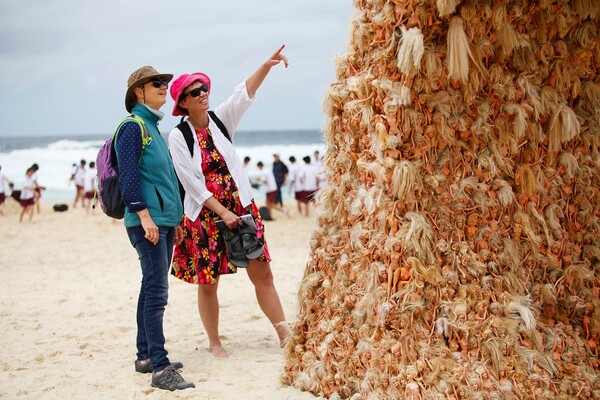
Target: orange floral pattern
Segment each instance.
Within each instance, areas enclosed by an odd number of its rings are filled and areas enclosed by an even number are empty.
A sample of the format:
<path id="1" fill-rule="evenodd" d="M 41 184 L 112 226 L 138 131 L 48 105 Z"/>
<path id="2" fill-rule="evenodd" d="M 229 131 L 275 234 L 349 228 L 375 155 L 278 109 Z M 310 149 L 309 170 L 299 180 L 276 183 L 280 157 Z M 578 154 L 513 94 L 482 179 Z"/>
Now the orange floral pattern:
<path id="1" fill-rule="evenodd" d="M 183 215 L 181 226 L 184 232 L 184 239 L 174 250 L 172 274 L 176 277 L 189 283 L 202 284 L 215 284 L 219 275 L 235 273 L 238 269 L 228 261 L 224 242 L 215 222 L 220 218 L 207 207 L 203 207 L 197 219 L 193 221 Z M 264 234 L 264 225 L 255 202 L 244 208 L 239 201 L 238 190 L 223 158 L 214 145 L 210 130 L 195 130 L 202 153 L 202 171 L 205 177 L 206 187 L 223 206 L 238 215 L 251 214 L 254 218 L 258 229 L 257 236 L 262 238 Z M 257 260 L 271 262 L 266 241 L 264 241 L 264 254 Z"/>

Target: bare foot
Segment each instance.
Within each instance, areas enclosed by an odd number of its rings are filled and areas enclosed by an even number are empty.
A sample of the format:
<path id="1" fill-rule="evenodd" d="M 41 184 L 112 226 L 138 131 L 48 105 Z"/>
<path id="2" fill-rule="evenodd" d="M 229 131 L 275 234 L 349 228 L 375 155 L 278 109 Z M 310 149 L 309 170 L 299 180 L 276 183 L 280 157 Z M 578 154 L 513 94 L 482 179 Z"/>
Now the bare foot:
<path id="1" fill-rule="evenodd" d="M 230 356 L 229 355 L 221 345 L 212 345 L 209 347 L 209 351 L 214 357 L 219 358 L 227 358 Z"/>
<path id="2" fill-rule="evenodd" d="M 284 349 L 286 342 L 286 340 L 289 334 L 289 326 L 287 321 L 284 321 L 274 324 L 275 329 L 278 335 L 280 342 L 280 347 Z"/>

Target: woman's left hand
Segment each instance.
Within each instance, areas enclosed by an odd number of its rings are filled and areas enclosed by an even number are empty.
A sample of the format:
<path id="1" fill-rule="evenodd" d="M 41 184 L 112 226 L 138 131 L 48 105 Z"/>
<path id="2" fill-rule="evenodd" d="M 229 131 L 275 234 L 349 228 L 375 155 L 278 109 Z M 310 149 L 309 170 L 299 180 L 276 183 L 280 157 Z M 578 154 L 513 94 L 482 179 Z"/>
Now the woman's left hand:
<path id="1" fill-rule="evenodd" d="M 176 226 L 175 229 L 174 244 L 177 245 L 178 245 L 183 241 L 184 235 L 183 228 L 182 230 L 181 226 Z"/>
<path id="2" fill-rule="evenodd" d="M 287 58 L 280 52 L 284 49 L 285 45 L 282 45 L 271 57 L 266 63 L 271 67 L 277 65 L 282 61 L 283 61 L 286 68 L 288 67 L 288 62 Z"/>
<path id="3" fill-rule="evenodd" d="M 282 60 L 286 68 L 288 67 L 288 60 L 281 52 L 286 45 L 282 45 L 277 51 L 254 72 L 251 76 L 246 79 L 246 86 L 247 92 L 250 98 L 254 97 L 258 89 L 273 66 L 278 65 Z"/>

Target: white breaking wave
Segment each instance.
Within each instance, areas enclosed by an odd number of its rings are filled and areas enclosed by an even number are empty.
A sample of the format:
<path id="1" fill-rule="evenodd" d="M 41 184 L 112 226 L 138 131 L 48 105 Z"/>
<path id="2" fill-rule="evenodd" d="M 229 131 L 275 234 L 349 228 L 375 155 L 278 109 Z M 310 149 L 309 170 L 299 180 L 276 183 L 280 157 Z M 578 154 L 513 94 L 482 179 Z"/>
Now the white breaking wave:
<path id="1" fill-rule="evenodd" d="M 69 180 L 73 164 L 78 164 L 82 158 L 88 162 L 95 160 L 98 151 L 103 144 L 104 140 L 73 140 L 65 139 L 50 143 L 45 146 L 20 149 L 7 152 L 0 152 L 0 164 L 2 172 L 15 184 L 15 189 L 21 189 L 26 170 L 34 163 L 39 164 L 38 182 L 47 189 L 42 195 L 42 199 L 56 201 L 71 201 L 75 193 L 74 185 Z M 255 163 L 262 161 L 266 168 L 270 168 L 274 153 L 279 153 L 281 160 L 289 166 L 289 157 L 293 155 L 301 164 L 303 156 L 309 156 L 313 159 L 313 154 L 316 149 L 323 155 L 325 151 L 325 143 L 315 143 L 311 144 L 290 144 L 264 145 L 236 147 L 236 151 L 241 160 L 248 155 L 251 159 L 248 173 L 251 179 L 260 175 Z M 259 199 L 261 194 L 259 189 L 256 194 Z"/>

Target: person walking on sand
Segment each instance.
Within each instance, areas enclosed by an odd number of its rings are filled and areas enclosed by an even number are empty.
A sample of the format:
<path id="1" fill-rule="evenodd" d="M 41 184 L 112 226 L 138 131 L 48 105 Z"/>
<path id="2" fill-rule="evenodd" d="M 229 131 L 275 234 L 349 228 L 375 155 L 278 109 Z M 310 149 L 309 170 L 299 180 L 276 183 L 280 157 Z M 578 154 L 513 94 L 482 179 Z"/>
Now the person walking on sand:
<path id="1" fill-rule="evenodd" d="M 274 209 L 283 213 L 284 213 L 289 217 L 289 213 L 284 208 L 277 205 L 277 195 L 278 191 L 275 177 L 272 171 L 264 168 L 264 165 L 260 160 L 257 164 L 260 173 L 259 180 L 265 186 L 266 194 L 266 206 L 269 211 L 270 215 L 273 215 L 272 210 Z"/>
<path id="2" fill-rule="evenodd" d="M 75 184 L 76 192 L 73 204 L 74 209 L 80 199 L 82 206 L 85 206 L 84 201 L 84 187 L 83 182 L 85 174 L 86 168 L 86 162 L 83 158 L 80 162 L 79 166 L 74 164 L 70 178 L 69 183 L 72 181 Z"/>
<path id="3" fill-rule="evenodd" d="M 299 176 L 300 169 L 300 165 L 296 163 L 296 159 L 293 155 L 289 157 L 290 165 L 290 171 L 288 176 L 290 184 L 289 191 L 290 195 L 293 189 L 294 193 L 294 197 L 296 200 L 297 205 L 298 213 L 301 217 L 304 216 L 302 209 L 302 192 L 303 188 Z"/>
<path id="4" fill-rule="evenodd" d="M 317 192 L 318 188 L 318 171 L 316 167 L 312 164 L 309 156 L 305 156 L 303 159 L 304 163 L 305 163 L 299 173 L 299 177 L 302 187 L 301 201 L 304 207 L 305 212 L 305 216 L 309 216 L 310 203 L 314 202 L 314 198 Z"/>
<path id="5" fill-rule="evenodd" d="M 83 187 L 85 203 L 87 203 L 86 208 L 86 212 L 89 213 L 90 211 L 92 202 L 96 193 L 96 178 L 97 172 L 95 166 L 95 162 L 91 161 L 88 168 L 85 172 L 83 183 Z"/>
<path id="6" fill-rule="evenodd" d="M 35 186 L 34 191 L 34 202 L 38 215 L 40 212 L 40 201 L 41 195 L 43 190 L 45 190 L 45 187 L 40 185 L 38 182 L 38 177 L 39 165 L 35 162 L 31 167 L 32 171 L 33 169 L 33 174 L 31 178 L 33 181 Z"/>
<path id="7" fill-rule="evenodd" d="M 10 188 L 12 186 L 12 182 L 7 178 L 1 169 L 1 165 L 0 167 L 0 215 L 3 215 L 4 204 L 6 199 L 6 195 L 5 182 L 7 183 Z"/>
<path id="8" fill-rule="evenodd" d="M 137 358 L 134 363 L 135 371 L 141 373 L 152 373 L 151 386 L 171 391 L 196 387 L 193 383 L 187 382 L 177 371 L 184 366 L 178 362 L 170 363 L 165 346 L 163 320 L 168 298 L 168 279 L 174 243 L 179 243 L 183 237 L 179 224 L 183 212 L 177 180 L 167 145 L 157 126 L 164 114 L 158 110 L 165 104 L 168 87 L 173 75 L 158 73 L 152 66 L 144 66 L 133 72 L 128 78 L 125 102 L 127 111 L 140 120 L 126 118 L 117 128 L 115 146 L 119 168 L 119 183 L 126 208 L 124 222 L 129 240 L 139 256 L 142 275 L 141 285 L 137 305 Z"/>
<path id="9" fill-rule="evenodd" d="M 225 243 L 216 223 L 220 218 L 230 230 L 242 225 L 241 215 L 251 214 L 257 228 L 257 237 L 264 239 L 264 226 L 257 207 L 253 200 L 252 190 L 241 160 L 237 156 L 232 142 L 235 137 L 235 129 L 246 111 L 252 103 L 256 92 L 271 69 L 283 61 L 287 68 L 287 58 L 281 54 L 282 46 L 248 78 L 237 86 L 229 98 L 214 109 L 214 115 L 224 125 L 231 140 L 224 135 L 214 118 L 208 115 L 211 79 L 202 72 L 181 75 L 174 81 L 170 91 L 175 104 L 173 111 L 174 116 L 188 116 L 186 122 L 193 133 L 193 153 L 189 149 L 182 132 L 177 127 L 169 134 L 169 143 L 175 169 L 185 190 L 184 203 L 184 216 L 181 223 L 185 237 L 182 243 L 175 247 L 172 272 L 174 276 L 187 282 L 198 285 L 198 306 L 200 317 L 209 339 L 209 351 L 216 357 L 228 357 L 219 336 L 219 305 L 217 292 L 220 275 L 236 273 L 238 268 L 228 259 Z M 262 255 L 257 259 L 249 260 L 248 275 L 255 288 L 256 297 L 260 307 L 273 325 L 282 347 L 289 332 L 280 300 L 274 284 L 270 263 L 271 259 L 265 240 Z"/>
<path id="10" fill-rule="evenodd" d="M 281 188 L 285 185 L 287 176 L 289 172 L 288 167 L 281 161 L 278 153 L 273 154 L 274 159 L 272 169 L 276 184 L 277 188 L 275 205 L 276 203 L 283 208 L 282 193 Z"/>
<path id="11" fill-rule="evenodd" d="M 33 166 L 26 169 L 26 174 L 22 183 L 22 188 L 19 200 L 22 210 L 19 218 L 19 222 L 22 222 L 24 216 L 27 212 L 29 215 L 29 219 L 30 223 L 32 220 L 35 202 L 35 192 L 36 186 L 33 175 L 34 177 L 35 170 Z"/>
<path id="12" fill-rule="evenodd" d="M 321 189 L 325 187 L 326 183 L 326 179 L 322 164 L 322 158 L 318 150 L 314 150 L 314 159 L 313 164 L 315 167 L 317 171 L 318 181 L 318 189 Z"/>

